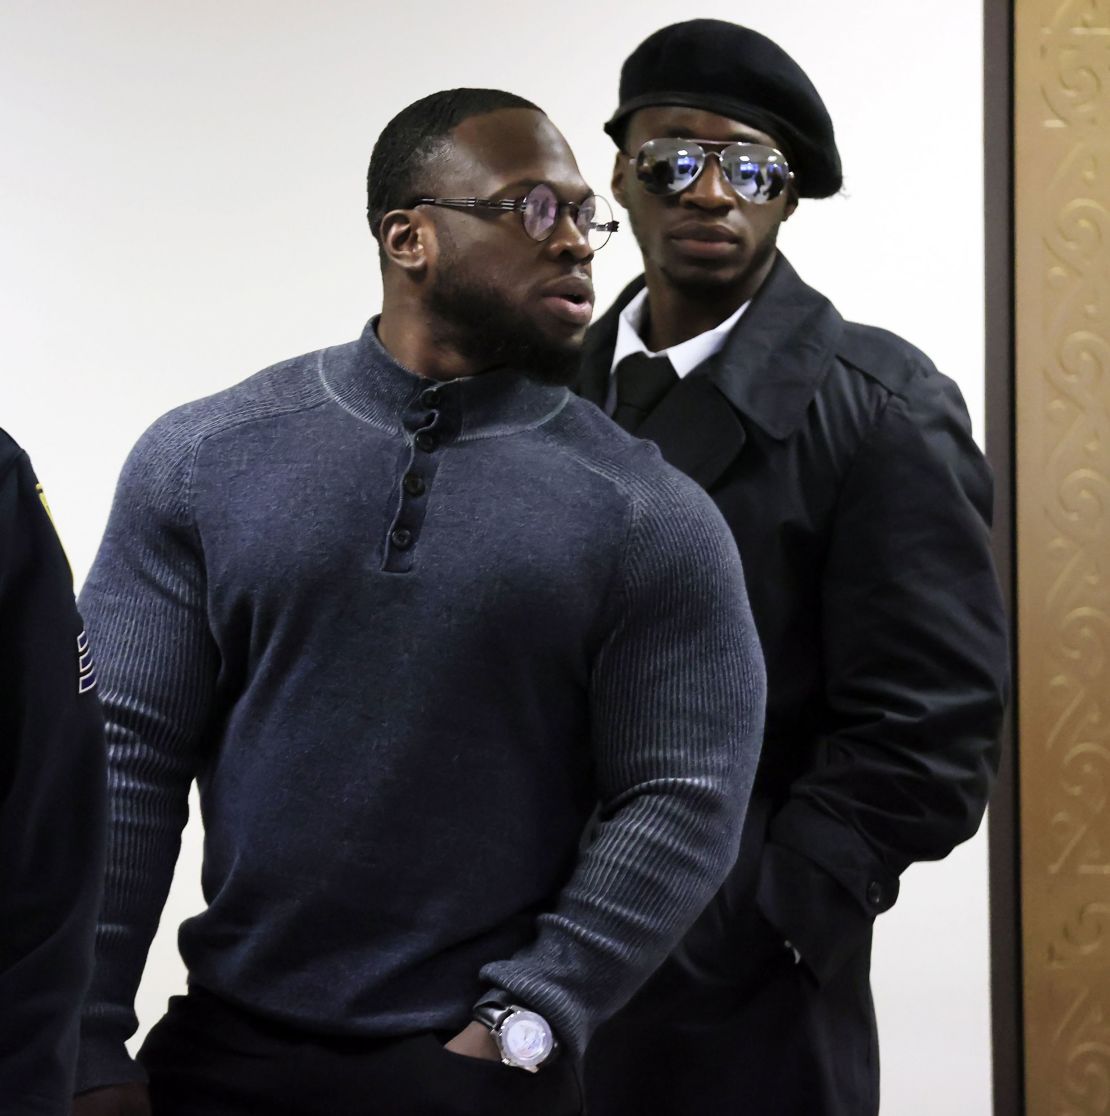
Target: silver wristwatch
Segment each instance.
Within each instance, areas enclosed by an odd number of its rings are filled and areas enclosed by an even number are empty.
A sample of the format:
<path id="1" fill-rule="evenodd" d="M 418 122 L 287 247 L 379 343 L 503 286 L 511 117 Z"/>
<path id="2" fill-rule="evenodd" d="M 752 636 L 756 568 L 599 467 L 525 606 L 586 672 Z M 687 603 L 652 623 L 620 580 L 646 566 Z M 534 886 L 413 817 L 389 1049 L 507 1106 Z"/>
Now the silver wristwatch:
<path id="1" fill-rule="evenodd" d="M 497 1046 L 504 1064 L 534 1073 L 551 1059 L 558 1047 L 550 1026 L 541 1015 L 524 1007 L 507 1002 L 507 997 L 492 995 L 483 999 L 474 1009 L 473 1018 L 487 1026 Z"/>

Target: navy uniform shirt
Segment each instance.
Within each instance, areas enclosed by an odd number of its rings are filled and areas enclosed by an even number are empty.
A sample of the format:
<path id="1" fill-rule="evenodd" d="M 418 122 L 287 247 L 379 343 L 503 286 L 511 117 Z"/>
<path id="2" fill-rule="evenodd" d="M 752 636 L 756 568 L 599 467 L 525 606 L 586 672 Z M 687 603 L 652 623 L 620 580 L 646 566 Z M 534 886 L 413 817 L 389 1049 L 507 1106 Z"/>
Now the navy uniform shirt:
<path id="1" fill-rule="evenodd" d="M 102 881 L 106 798 L 102 716 L 95 692 L 95 667 L 74 599 L 71 573 L 28 457 L 9 436 L 0 430 L 0 1116 L 54 1116 L 70 1111 L 79 1008 L 90 976 L 92 940 Z"/>

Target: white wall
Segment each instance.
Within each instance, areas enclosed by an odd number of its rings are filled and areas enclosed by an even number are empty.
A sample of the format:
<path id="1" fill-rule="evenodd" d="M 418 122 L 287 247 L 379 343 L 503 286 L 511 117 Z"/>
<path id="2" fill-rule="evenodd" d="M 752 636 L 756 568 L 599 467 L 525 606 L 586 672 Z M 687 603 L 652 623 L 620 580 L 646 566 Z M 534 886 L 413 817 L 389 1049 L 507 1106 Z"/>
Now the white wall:
<path id="1" fill-rule="evenodd" d="M 8 0 L 0 49 L 0 422 L 30 449 L 80 579 L 92 560 L 120 464 L 131 443 L 154 417 L 175 404 L 220 388 L 277 359 L 355 336 L 380 297 L 376 263 L 362 214 L 365 166 L 373 139 L 394 111 L 427 92 L 460 84 L 501 86 L 527 96 L 546 108 L 574 145 L 587 178 L 606 193 L 613 150 L 599 127 L 615 105 L 619 62 L 647 32 L 692 13 L 681 0 L 641 0 L 627 16 L 614 3 L 513 6 L 491 0 L 388 5 L 349 0 L 197 0 L 173 5 L 117 0 Z M 804 277 L 834 298 L 845 315 L 884 325 L 919 344 L 962 384 L 979 436 L 983 435 L 980 8 L 963 0 L 788 0 L 740 7 L 713 0 L 698 13 L 748 21 L 783 44 L 808 69 L 836 121 L 846 173 L 845 196 L 802 206 L 781 242 Z M 880 921 L 874 977 L 883 1049 L 885 1116 L 990 1113 L 986 840 L 982 835 L 943 864 L 911 869 L 899 905 Z M 140 997 L 142 1024 L 148 1027 L 182 977 L 174 946 L 175 923 L 198 906 L 199 833 L 190 827 L 171 900 Z M 595 269 L 601 307 L 638 268 L 632 238 L 623 232 L 599 256 Z"/>

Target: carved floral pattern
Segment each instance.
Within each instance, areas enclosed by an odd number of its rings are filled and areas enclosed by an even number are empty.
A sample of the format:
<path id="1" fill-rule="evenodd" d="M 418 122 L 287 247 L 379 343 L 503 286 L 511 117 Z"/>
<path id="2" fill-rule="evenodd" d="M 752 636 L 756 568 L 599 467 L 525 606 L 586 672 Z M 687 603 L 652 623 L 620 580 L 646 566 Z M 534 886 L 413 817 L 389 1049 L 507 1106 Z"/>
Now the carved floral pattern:
<path id="1" fill-rule="evenodd" d="M 1015 52 L 1018 412 L 1017 444 L 1019 636 L 1027 1116 L 1110 1116 L 1110 0 L 1022 0 L 1015 4 Z"/>

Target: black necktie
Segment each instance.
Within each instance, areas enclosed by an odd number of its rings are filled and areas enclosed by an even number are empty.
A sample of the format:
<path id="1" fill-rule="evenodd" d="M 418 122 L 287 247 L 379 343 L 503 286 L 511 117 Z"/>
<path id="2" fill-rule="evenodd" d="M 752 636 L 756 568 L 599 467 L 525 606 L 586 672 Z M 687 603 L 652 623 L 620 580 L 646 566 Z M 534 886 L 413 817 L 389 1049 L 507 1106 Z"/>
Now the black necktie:
<path id="1" fill-rule="evenodd" d="M 679 379 L 667 356 L 651 356 L 644 352 L 638 352 L 630 355 L 621 360 L 616 369 L 616 406 L 612 417 L 617 424 L 630 432 L 634 432 L 648 414 Z"/>

